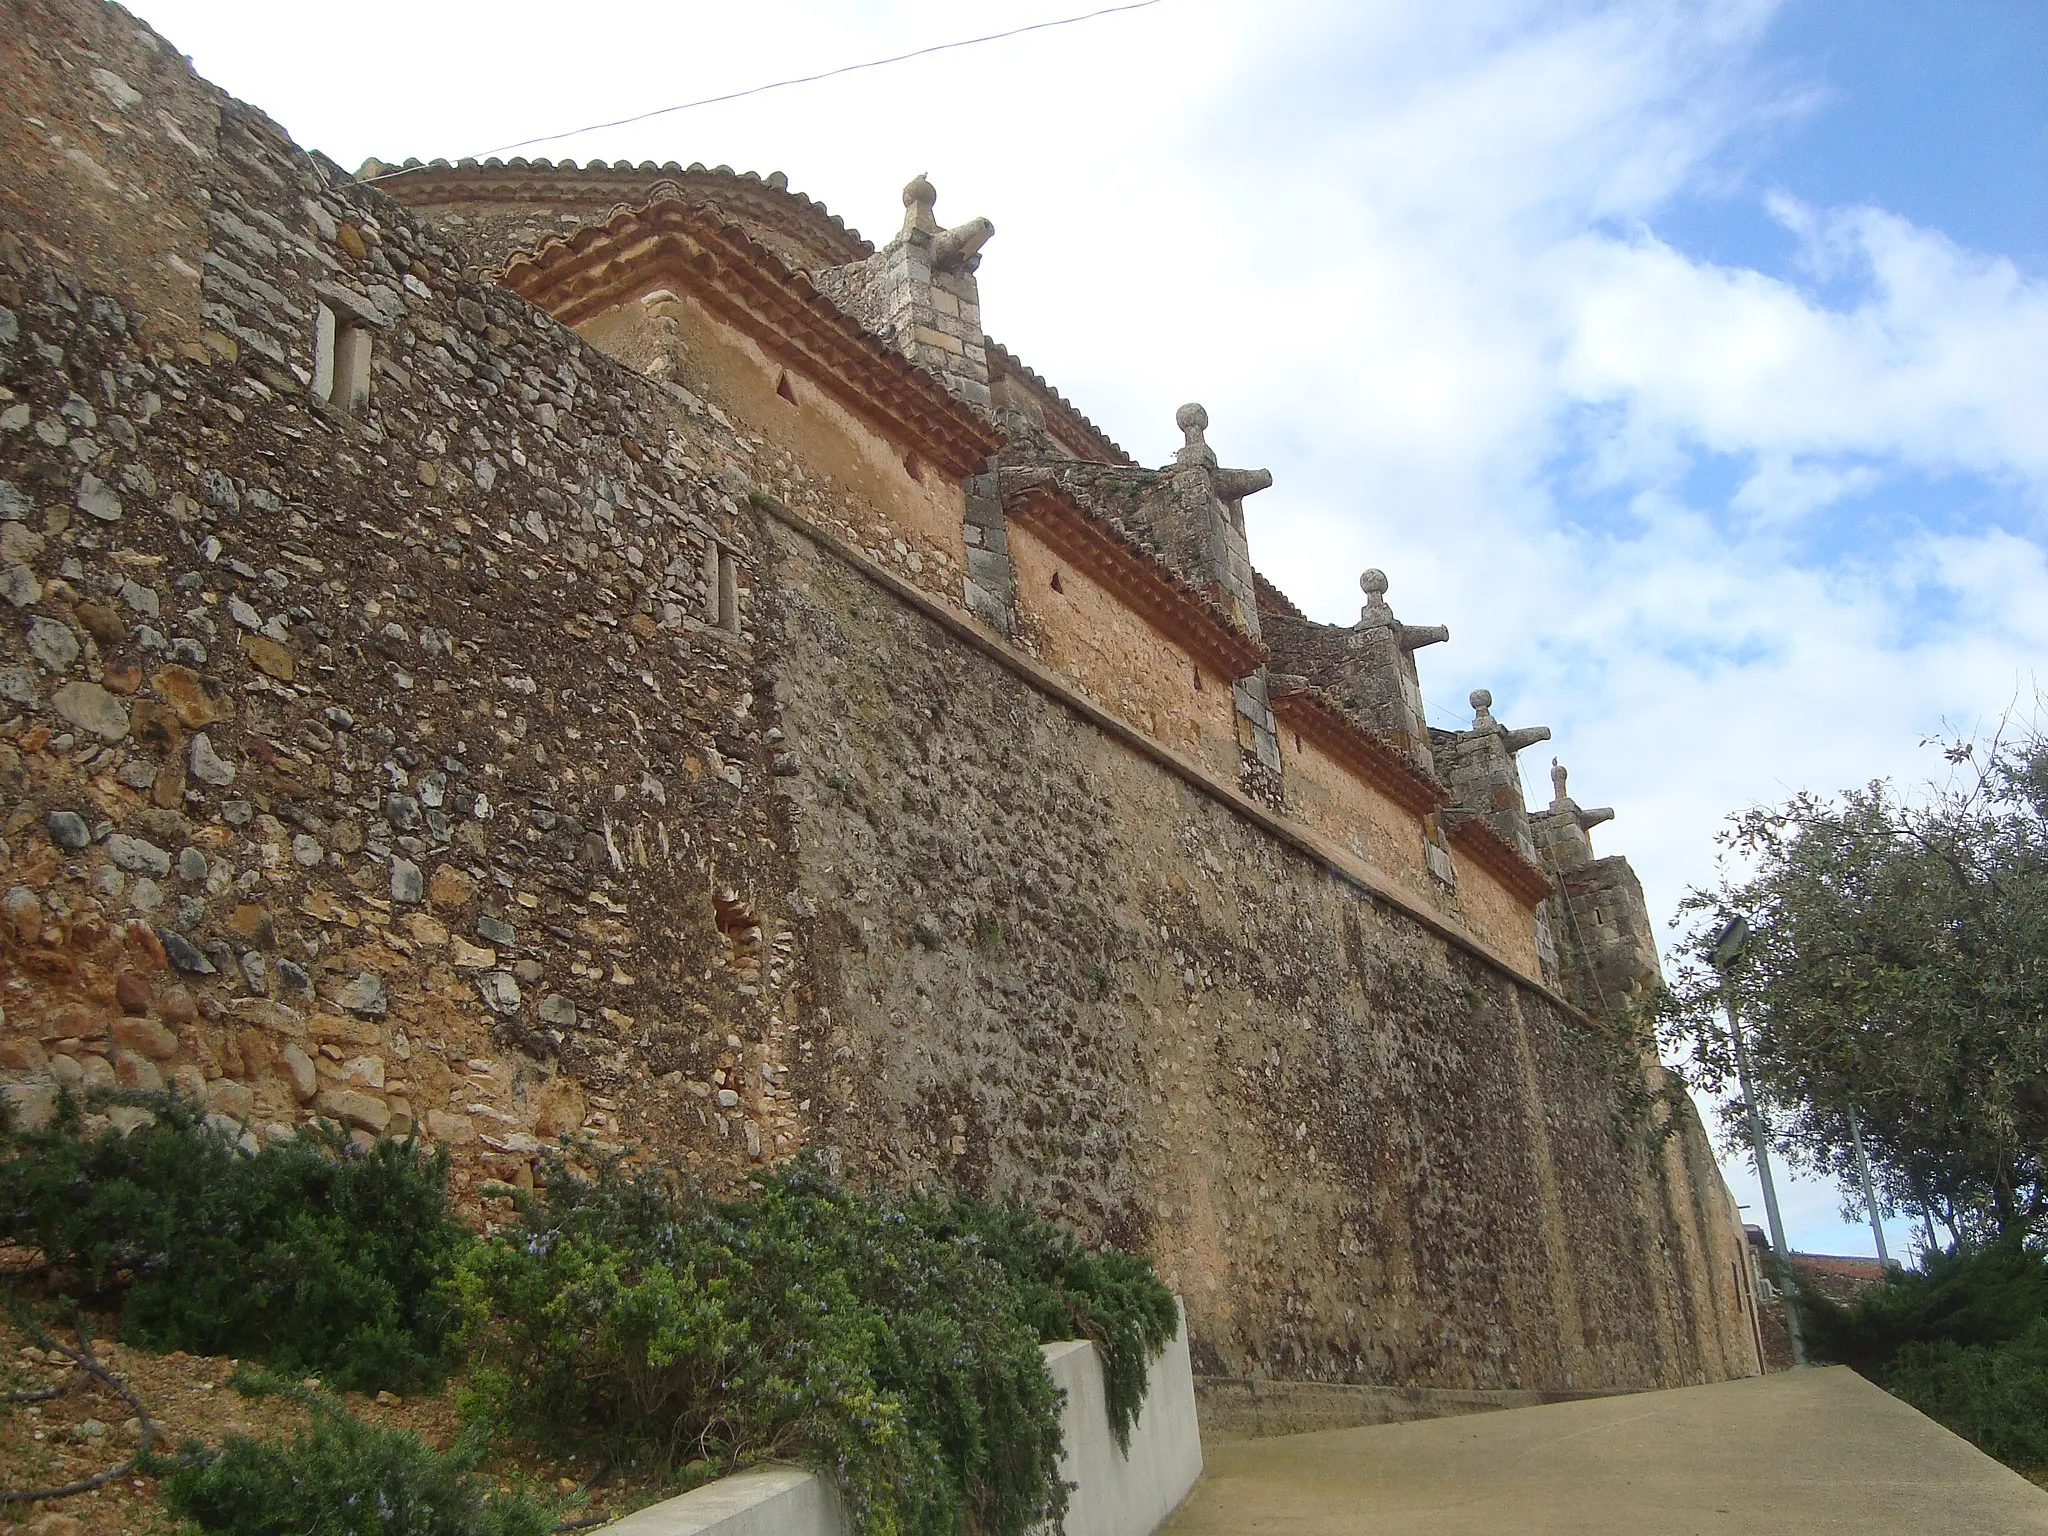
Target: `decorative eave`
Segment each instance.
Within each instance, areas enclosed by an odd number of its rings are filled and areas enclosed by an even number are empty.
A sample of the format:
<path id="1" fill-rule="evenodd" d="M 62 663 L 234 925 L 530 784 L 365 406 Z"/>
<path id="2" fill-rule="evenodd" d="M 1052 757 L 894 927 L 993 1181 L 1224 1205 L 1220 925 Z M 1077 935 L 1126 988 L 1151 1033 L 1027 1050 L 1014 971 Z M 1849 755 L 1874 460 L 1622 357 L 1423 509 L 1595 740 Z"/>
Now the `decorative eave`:
<path id="1" fill-rule="evenodd" d="M 1003 471 L 998 482 L 1006 516 L 1031 530 L 1082 573 L 1110 591 L 1157 630 L 1182 646 L 1196 662 L 1233 683 L 1254 673 L 1268 656 L 1263 643 L 1233 622 L 1211 598 L 1165 566 L 1158 558 L 1060 488 L 1050 476 L 1027 471 Z"/>
<path id="2" fill-rule="evenodd" d="M 1057 419 L 1048 423 L 1048 431 L 1057 439 L 1066 438 L 1070 447 L 1076 442 L 1094 451 L 1079 457 L 1128 466 L 1136 466 L 1137 461 L 1087 417 L 1041 375 L 1020 360 L 1003 345 L 984 335 L 983 339 L 990 366 L 991 383 L 1005 375 L 1022 379 L 1039 398 L 1048 416 Z"/>
<path id="3" fill-rule="evenodd" d="M 1270 706 L 1277 720 L 1309 740 L 1364 781 L 1419 818 L 1450 802 L 1449 791 L 1443 784 L 1414 765 L 1402 752 L 1362 724 L 1336 700 L 1313 686 L 1287 689 L 1269 678 Z"/>
<path id="4" fill-rule="evenodd" d="M 715 204 L 689 203 L 674 184 L 663 184 L 645 205 L 618 209 L 605 221 L 510 258 L 499 282 L 569 326 L 663 288 L 691 296 L 892 440 L 958 479 L 979 473 L 1000 442 L 990 422 L 971 406 L 954 398 L 934 376 L 894 351 L 818 292 L 804 273 L 792 271 Z"/>
<path id="5" fill-rule="evenodd" d="M 1456 818 L 1445 817 L 1446 836 L 1455 851 L 1463 854 L 1495 877 L 1514 896 L 1532 909 L 1553 894 L 1552 882 L 1546 871 L 1526 858 L 1500 836 L 1484 817 L 1475 814 Z"/>
<path id="6" fill-rule="evenodd" d="M 789 189 L 786 175 L 776 171 L 764 176 L 717 166 L 591 161 L 514 159 L 406 161 L 400 167 L 369 161 L 358 174 L 374 181 L 379 191 L 409 205 L 432 208 L 484 203 L 538 203 L 564 210 L 583 208 L 602 216 L 621 203 L 645 202 L 664 181 L 699 195 L 693 200 L 714 202 L 816 254 L 818 267 L 842 265 L 872 256 L 874 246 L 815 199 Z"/>

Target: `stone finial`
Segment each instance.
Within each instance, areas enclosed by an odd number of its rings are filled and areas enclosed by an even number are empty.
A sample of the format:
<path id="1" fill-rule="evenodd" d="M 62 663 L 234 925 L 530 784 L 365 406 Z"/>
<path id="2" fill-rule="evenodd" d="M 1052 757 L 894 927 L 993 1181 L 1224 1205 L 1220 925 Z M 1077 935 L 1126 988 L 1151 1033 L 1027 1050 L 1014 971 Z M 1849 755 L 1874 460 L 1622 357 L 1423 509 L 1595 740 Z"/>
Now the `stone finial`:
<path id="1" fill-rule="evenodd" d="M 1214 453 L 1207 444 L 1205 434 L 1210 422 L 1209 414 L 1200 403 L 1191 402 L 1181 406 L 1176 412 L 1175 422 L 1184 435 L 1184 444 L 1175 456 L 1175 464 L 1198 464 L 1214 468 L 1218 462 Z"/>
<path id="2" fill-rule="evenodd" d="M 1368 568 L 1358 580 L 1367 600 L 1360 614 L 1359 628 L 1386 628 L 1392 631 L 1401 649 L 1412 652 L 1428 645 L 1449 641 L 1448 626 L 1438 625 L 1420 626 L 1404 624 L 1398 621 L 1386 599 L 1389 583 L 1386 573 L 1376 568 Z"/>
<path id="3" fill-rule="evenodd" d="M 1568 772 L 1557 757 L 1553 757 L 1550 772 L 1553 788 L 1552 810 L 1563 810 L 1570 800 L 1567 791 Z"/>
<path id="4" fill-rule="evenodd" d="M 902 197 L 906 212 L 903 230 L 905 236 L 914 232 L 930 235 L 937 235 L 941 227 L 935 218 L 936 189 L 922 171 L 903 188 Z"/>
<path id="5" fill-rule="evenodd" d="M 1508 753 L 1512 755 L 1538 742 L 1550 739 L 1552 733 L 1549 727 L 1544 726 L 1510 729 L 1502 726 L 1490 713 L 1493 697 L 1488 689 L 1481 688 L 1473 691 L 1468 698 L 1474 712 L 1472 732 L 1492 731 L 1498 733 Z"/>

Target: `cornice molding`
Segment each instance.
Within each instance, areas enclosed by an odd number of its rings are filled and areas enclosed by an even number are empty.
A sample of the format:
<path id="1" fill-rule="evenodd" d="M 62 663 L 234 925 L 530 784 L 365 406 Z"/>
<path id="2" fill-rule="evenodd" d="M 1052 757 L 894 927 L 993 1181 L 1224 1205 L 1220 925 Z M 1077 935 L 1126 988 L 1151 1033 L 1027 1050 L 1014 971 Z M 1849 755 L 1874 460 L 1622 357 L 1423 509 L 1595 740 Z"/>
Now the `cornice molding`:
<path id="1" fill-rule="evenodd" d="M 1158 558 L 1059 487 L 1050 475 L 1006 468 L 998 478 L 1005 515 L 1038 535 L 1044 542 L 1165 635 L 1184 647 L 1193 659 L 1223 679 L 1234 682 L 1254 673 L 1268 655 L 1262 643 L 1234 623 L 1212 599 L 1176 574 Z"/>
<path id="2" fill-rule="evenodd" d="M 1271 690 L 1269 703 L 1277 720 L 1309 739 L 1359 778 L 1420 818 L 1450 802 L 1447 787 L 1421 770 L 1384 738 L 1359 722 L 1347 709 L 1320 689 L 1305 687 L 1289 691 Z"/>
<path id="3" fill-rule="evenodd" d="M 952 396 L 934 376 L 886 346 L 714 204 L 692 203 L 674 183 L 662 183 L 642 207 L 616 209 L 609 219 L 510 258 L 499 282 L 571 327 L 607 310 L 663 289 L 689 295 L 889 438 L 956 479 L 980 473 L 1000 443 L 992 425 L 979 411 Z"/>
<path id="4" fill-rule="evenodd" d="M 1445 817 L 1446 836 L 1454 851 L 1463 854 L 1498 879 L 1509 892 L 1532 910 L 1553 893 L 1552 882 L 1547 872 L 1526 858 L 1500 836 L 1484 817 L 1474 814 L 1456 818 Z"/>

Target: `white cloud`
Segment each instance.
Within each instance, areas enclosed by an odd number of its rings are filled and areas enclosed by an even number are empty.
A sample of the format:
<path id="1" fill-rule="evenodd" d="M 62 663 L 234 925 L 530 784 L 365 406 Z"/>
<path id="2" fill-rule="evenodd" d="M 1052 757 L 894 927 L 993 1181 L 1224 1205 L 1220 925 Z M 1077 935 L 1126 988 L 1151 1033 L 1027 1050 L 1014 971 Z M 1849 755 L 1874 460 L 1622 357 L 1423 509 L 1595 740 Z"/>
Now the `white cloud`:
<path id="1" fill-rule="evenodd" d="M 1728 503 L 1731 509 L 1775 521 L 1793 521 L 1875 488 L 1883 479 L 1881 472 L 1869 464 L 1850 464 L 1839 467 L 1778 454 L 1759 455 L 1754 468 Z"/>

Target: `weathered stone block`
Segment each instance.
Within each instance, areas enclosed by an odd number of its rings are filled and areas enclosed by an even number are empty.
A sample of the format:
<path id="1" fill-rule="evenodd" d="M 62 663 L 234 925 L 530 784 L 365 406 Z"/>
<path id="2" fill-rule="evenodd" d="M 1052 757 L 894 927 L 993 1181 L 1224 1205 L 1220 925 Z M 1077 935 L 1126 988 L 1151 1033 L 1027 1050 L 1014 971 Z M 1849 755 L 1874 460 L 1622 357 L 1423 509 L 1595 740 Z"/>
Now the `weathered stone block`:
<path id="1" fill-rule="evenodd" d="M 179 1039 L 175 1032 L 160 1023 L 146 1018 L 126 1017 L 114 1021 L 111 1036 L 117 1046 L 157 1062 L 166 1062 L 175 1057 L 179 1049 Z"/>
<path id="2" fill-rule="evenodd" d="M 391 1123 L 391 1111 L 381 1096 L 365 1092 L 346 1089 L 321 1090 L 313 1101 L 320 1114 L 375 1134 L 384 1132 Z"/>

